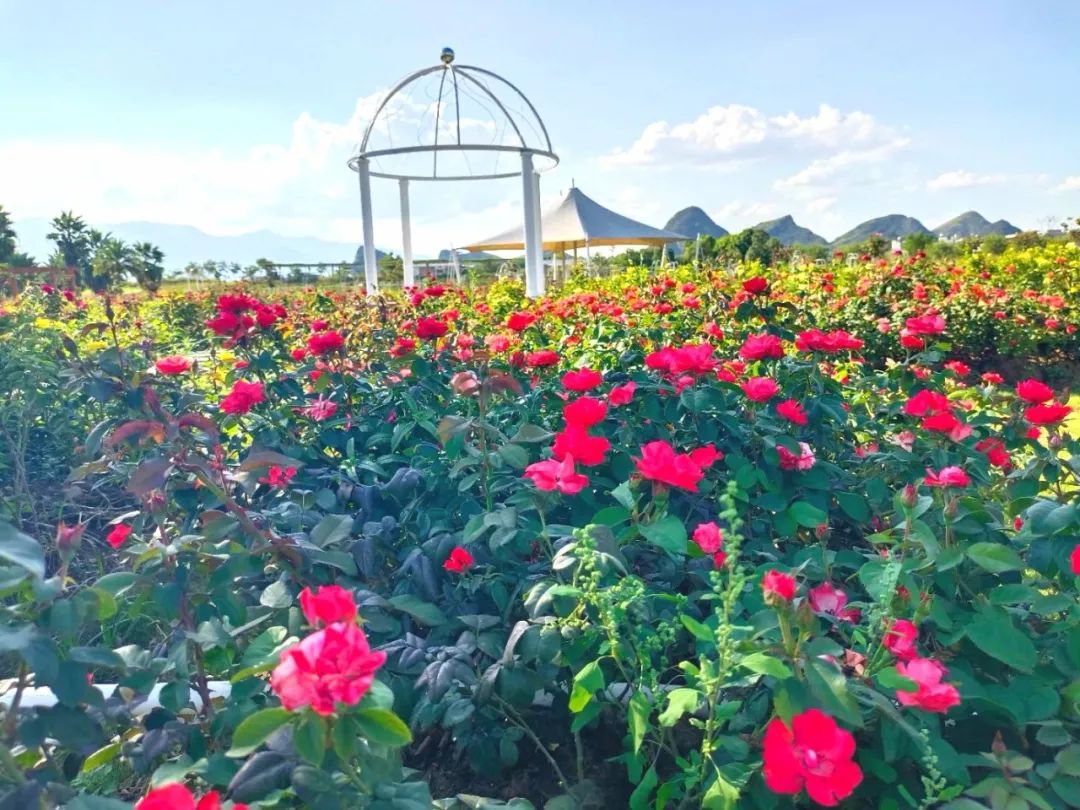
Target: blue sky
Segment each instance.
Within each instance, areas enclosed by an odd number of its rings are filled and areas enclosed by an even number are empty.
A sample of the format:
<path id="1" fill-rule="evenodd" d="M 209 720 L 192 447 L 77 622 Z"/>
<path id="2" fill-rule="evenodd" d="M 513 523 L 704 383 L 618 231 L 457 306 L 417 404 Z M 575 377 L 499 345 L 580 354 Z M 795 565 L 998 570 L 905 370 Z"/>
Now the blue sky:
<path id="1" fill-rule="evenodd" d="M 262 230 L 359 242 L 359 202 L 354 175 L 344 167 L 378 98 L 404 73 L 436 62 L 442 45 L 453 46 L 460 62 L 494 69 L 518 85 L 539 109 L 563 163 L 541 180 L 545 206 L 558 199 L 573 180 L 588 194 L 626 214 L 660 226 L 677 208 L 698 204 L 729 230 L 787 213 L 830 239 L 870 216 L 905 212 L 932 226 L 968 208 L 1030 228 L 1080 214 L 1080 106 L 1073 101 L 1080 72 L 1080 4 L 1073 2 L 742 3 L 534 2 L 214 2 L 155 3 L 0 0 L 0 202 L 18 219 L 47 217 L 71 208 L 97 224 L 139 220 L 189 224 L 215 234 Z M 419 254 L 467 241 L 518 224 L 520 183 L 413 184 L 414 242 Z M 396 185 L 375 182 L 376 241 L 380 247 L 399 248 Z"/>

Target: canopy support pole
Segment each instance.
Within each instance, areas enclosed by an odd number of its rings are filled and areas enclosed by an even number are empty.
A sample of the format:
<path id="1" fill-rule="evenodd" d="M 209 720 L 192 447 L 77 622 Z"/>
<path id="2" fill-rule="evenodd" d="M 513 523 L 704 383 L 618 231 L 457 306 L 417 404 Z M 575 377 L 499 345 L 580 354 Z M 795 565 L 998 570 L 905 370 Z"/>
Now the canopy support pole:
<path id="1" fill-rule="evenodd" d="M 588 239 L 586 238 L 585 242 L 586 262 L 586 266 L 588 274 L 591 278 L 593 274 L 592 270 L 590 244 Z"/>
<path id="2" fill-rule="evenodd" d="M 537 239 L 536 244 L 536 262 L 538 269 L 538 295 L 542 296 L 546 291 L 547 280 L 542 232 L 542 217 L 540 197 L 540 172 L 533 170 L 533 193 L 534 199 L 533 212 Z"/>
<path id="3" fill-rule="evenodd" d="M 415 286 L 415 275 L 411 239 L 410 205 L 409 198 L 409 183 L 408 179 L 403 178 L 399 180 L 400 207 L 403 247 L 403 286 L 407 288 Z"/>
<path id="4" fill-rule="evenodd" d="M 522 166 L 523 220 L 525 260 L 526 297 L 535 298 L 543 295 L 542 247 L 540 241 L 539 215 L 537 209 L 537 193 L 534 189 L 535 177 L 531 152 L 523 151 L 521 156 Z M 537 254 L 542 258 L 538 268 Z"/>
<path id="5" fill-rule="evenodd" d="M 369 161 L 365 158 L 360 158 L 357 163 L 361 200 L 365 281 L 367 294 L 372 295 L 378 293 L 378 268 L 374 243 L 372 202 L 371 197 L 371 181 Z"/>

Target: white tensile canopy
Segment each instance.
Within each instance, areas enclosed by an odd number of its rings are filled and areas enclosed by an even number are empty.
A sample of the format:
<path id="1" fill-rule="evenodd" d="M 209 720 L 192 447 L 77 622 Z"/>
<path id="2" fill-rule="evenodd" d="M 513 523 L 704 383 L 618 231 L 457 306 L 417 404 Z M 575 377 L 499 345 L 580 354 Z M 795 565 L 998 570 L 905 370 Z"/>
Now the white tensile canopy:
<path id="1" fill-rule="evenodd" d="M 693 238 L 688 236 L 652 227 L 619 214 L 601 205 L 587 196 L 579 188 L 571 188 L 567 196 L 558 206 L 542 215 L 541 220 L 542 245 L 545 250 L 561 251 L 602 246 L 658 245 L 689 240 Z M 525 232 L 521 226 L 482 240 L 468 244 L 465 249 L 473 251 L 519 250 L 525 246 Z"/>

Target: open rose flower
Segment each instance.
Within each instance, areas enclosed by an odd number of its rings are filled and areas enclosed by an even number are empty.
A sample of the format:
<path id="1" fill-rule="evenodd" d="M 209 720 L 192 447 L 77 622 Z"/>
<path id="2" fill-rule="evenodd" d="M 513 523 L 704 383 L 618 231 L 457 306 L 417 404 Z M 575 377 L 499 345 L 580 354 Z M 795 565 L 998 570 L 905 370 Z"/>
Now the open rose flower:
<path id="1" fill-rule="evenodd" d="M 861 614 L 858 609 L 846 607 L 848 597 L 844 591 L 827 582 L 808 590 L 808 595 L 811 608 L 815 613 L 831 615 L 842 621 L 855 623 L 859 621 Z"/>
<path id="2" fill-rule="evenodd" d="M 678 454 L 671 445 L 663 441 L 652 441 L 641 447 L 641 457 L 634 460 L 638 471 L 646 479 L 695 492 L 704 474 L 701 464 L 695 462 L 690 454 Z"/>
<path id="3" fill-rule="evenodd" d="M 558 491 L 564 494 L 576 494 L 589 484 L 589 479 L 584 475 L 576 472 L 573 455 L 566 454 L 561 461 L 551 459 L 534 463 L 526 467 L 523 477 L 531 479 L 538 489 L 545 491 Z"/>
<path id="4" fill-rule="evenodd" d="M 219 408 L 226 414 L 247 414 L 256 404 L 263 403 L 266 399 L 262 382 L 254 382 L 236 381 L 230 393 L 222 399 Z"/>
<path id="5" fill-rule="evenodd" d="M 637 387 L 635 382 L 630 381 L 620 386 L 616 386 L 612 388 L 608 395 L 608 402 L 614 407 L 627 405 L 632 401 L 634 393 Z"/>
<path id="6" fill-rule="evenodd" d="M 338 704 L 355 705 L 371 687 L 376 671 L 386 662 L 385 652 L 371 650 L 365 635 L 359 626 L 351 622 L 337 622 L 313 633 L 283 652 L 270 680 L 271 687 L 285 708 L 293 711 L 309 706 L 315 713 L 325 716 L 334 714 Z"/>
<path id="7" fill-rule="evenodd" d="M 896 657 L 902 660 L 910 660 L 917 657 L 917 643 L 918 629 L 914 623 L 905 619 L 897 619 L 892 621 L 884 637 L 883 642 L 884 647 Z"/>
<path id="8" fill-rule="evenodd" d="M 767 601 L 772 602 L 780 601 L 789 602 L 794 599 L 797 588 L 797 583 L 794 576 L 775 569 L 771 569 L 765 573 L 762 582 L 762 589 Z"/>
<path id="9" fill-rule="evenodd" d="M 941 469 L 940 471 L 936 472 L 929 468 L 926 469 L 926 477 L 924 481 L 927 486 L 941 488 L 961 488 L 970 485 L 970 477 L 962 468 L 954 466 L 950 466 Z"/>
<path id="10" fill-rule="evenodd" d="M 607 405 L 601 400 L 591 397 L 583 396 L 564 406 L 563 417 L 567 424 L 587 429 L 600 422 L 605 418 L 607 411 Z"/>
<path id="11" fill-rule="evenodd" d="M 454 573 L 463 574 L 474 565 L 474 557 L 468 550 L 460 546 L 456 546 L 451 552 L 448 558 L 444 561 L 443 566 L 444 570 Z"/>
<path id="12" fill-rule="evenodd" d="M 585 466 L 595 466 L 601 464 L 610 448 L 610 442 L 604 437 L 590 435 L 585 428 L 571 424 L 562 431 L 556 435 L 552 450 L 553 456 L 558 460 L 571 456 Z"/>
<path id="13" fill-rule="evenodd" d="M 751 401 L 760 403 L 765 402 L 774 397 L 780 391 L 780 387 L 776 381 L 768 377 L 754 377 L 745 381 L 741 387 L 744 393 Z"/>
<path id="14" fill-rule="evenodd" d="M 1053 402 L 1043 404 L 1033 405 L 1025 409 L 1024 414 L 1026 420 L 1034 425 L 1053 425 L 1063 421 L 1072 411 L 1072 407 L 1066 404 Z"/>
<path id="15" fill-rule="evenodd" d="M 173 376 L 185 373 L 191 369 L 191 363 L 185 357 L 177 355 L 170 355 L 158 359 L 155 363 L 155 367 L 158 373 L 168 376 Z"/>
<path id="16" fill-rule="evenodd" d="M 801 404 L 795 399 L 789 399 L 779 403 L 776 407 L 776 411 L 778 415 L 793 424 L 800 425 L 806 425 L 809 421 L 805 410 Z"/>
<path id="17" fill-rule="evenodd" d="M 135 806 L 135 810 L 222 810 L 220 794 L 216 791 L 209 792 L 197 801 L 191 791 L 184 785 L 180 783 L 173 783 L 150 790 Z M 248 805 L 242 803 L 234 802 L 231 810 L 248 810 Z"/>
<path id="18" fill-rule="evenodd" d="M 811 800 L 823 806 L 834 806 L 851 794 L 862 780 L 862 770 L 852 759 L 856 750 L 853 734 L 838 727 L 834 719 L 817 709 L 811 709 L 793 717 L 789 726 L 777 716 L 768 724 L 763 741 L 763 774 L 767 787 L 774 792 L 785 795 L 795 795 L 805 789 Z"/>
<path id="19" fill-rule="evenodd" d="M 1042 382 L 1032 378 L 1019 382 L 1016 386 L 1016 393 L 1019 398 L 1032 405 L 1041 404 L 1054 399 L 1054 390 Z"/>
<path id="20" fill-rule="evenodd" d="M 108 543 L 113 549 L 117 549 L 124 544 L 133 531 L 132 527 L 126 524 L 121 523 L 114 526 L 105 538 Z"/>
<path id="21" fill-rule="evenodd" d="M 352 593 L 341 586 L 328 585 L 317 587 L 314 591 L 306 586 L 302 591 L 299 598 L 302 611 L 310 624 L 318 626 L 353 620 L 357 617 L 357 607 Z"/>
<path id="22" fill-rule="evenodd" d="M 570 371 L 564 374 L 561 379 L 563 385 L 567 390 L 577 392 L 583 392 L 588 391 L 600 385 L 603 381 L 603 375 L 599 372 L 586 368 L 574 371 Z"/>
<path id="23" fill-rule="evenodd" d="M 785 470 L 806 471 L 812 468 L 816 462 L 816 456 L 808 443 L 799 441 L 800 454 L 796 455 L 785 447 L 778 444 L 776 448 L 781 469 Z"/>
<path id="24" fill-rule="evenodd" d="M 896 690 L 896 698 L 902 705 L 919 708 L 927 712 L 944 713 L 953 706 L 959 705 L 961 701 L 959 693 L 955 686 L 941 682 L 948 670 L 936 660 L 914 657 L 906 661 L 901 661 L 896 664 L 897 673 L 915 682 L 919 688 L 915 692 L 900 690 Z"/>

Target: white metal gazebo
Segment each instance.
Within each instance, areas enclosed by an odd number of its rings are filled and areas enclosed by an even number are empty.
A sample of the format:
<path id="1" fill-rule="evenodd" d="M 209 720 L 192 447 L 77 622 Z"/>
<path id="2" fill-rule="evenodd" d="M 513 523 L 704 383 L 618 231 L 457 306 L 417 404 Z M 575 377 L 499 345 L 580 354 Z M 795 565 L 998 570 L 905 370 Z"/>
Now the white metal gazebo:
<path id="1" fill-rule="evenodd" d="M 378 270 L 374 244 L 371 177 L 395 179 L 399 182 L 405 287 L 415 284 L 412 252 L 409 195 L 409 181 L 491 180 L 522 176 L 523 224 L 526 265 L 526 292 L 531 298 L 544 294 L 543 254 L 539 198 L 539 172 L 559 164 L 546 128 L 533 104 L 515 85 L 496 73 L 479 67 L 454 64 L 454 51 L 444 47 L 440 64 L 416 71 L 397 83 L 380 103 L 366 129 L 357 153 L 347 163 L 358 174 L 361 200 L 365 278 L 368 294 L 378 291 Z"/>

